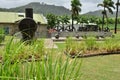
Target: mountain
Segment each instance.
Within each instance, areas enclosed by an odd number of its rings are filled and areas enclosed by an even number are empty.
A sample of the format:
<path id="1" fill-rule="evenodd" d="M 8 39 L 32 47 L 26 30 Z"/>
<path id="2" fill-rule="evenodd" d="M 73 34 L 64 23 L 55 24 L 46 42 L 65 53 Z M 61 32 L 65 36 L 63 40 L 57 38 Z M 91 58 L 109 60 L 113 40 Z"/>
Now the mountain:
<path id="1" fill-rule="evenodd" d="M 31 2 L 33 3 L 30 3 L 26 5 L 14 8 L 7 9 L 3 8 L 0 8 L 0 11 L 15 12 L 25 12 L 25 8 L 33 8 L 34 13 L 42 13 L 44 15 L 48 15 L 46 14 L 51 13 L 57 15 L 66 15 L 64 14 L 70 15 L 71 14 L 70 10 L 65 8 L 66 7 L 60 6 L 50 5 L 43 3 L 35 2 Z M 92 11 L 81 15 L 86 15 L 93 16 L 102 17 L 102 13 L 101 15 L 102 10 L 95 10 L 97 11 Z M 115 11 L 113 14 L 110 14 L 108 11 L 108 17 L 115 17 L 115 13 L 116 15 Z M 118 12 L 120 13 L 120 11 Z M 118 15 L 120 16 L 120 14 Z"/>
<path id="2" fill-rule="evenodd" d="M 4 9 L 0 8 L 0 11 L 4 11 L 15 12 L 25 12 L 25 8 L 33 8 L 34 13 L 41 13 L 45 15 L 49 13 L 51 13 L 57 15 L 66 15 L 64 14 L 70 15 L 71 14 L 69 9 L 64 8 L 66 7 L 60 6 L 50 5 L 43 3 L 35 2 L 31 2 L 33 3 L 30 3 L 26 5 L 14 8 L 6 9 Z"/>
<path id="3" fill-rule="evenodd" d="M 82 15 L 86 15 L 93 16 L 102 17 L 102 13 L 101 15 L 102 10 L 98 10 L 96 11 L 92 11 L 84 14 Z M 108 12 L 107 11 L 108 17 L 115 17 L 116 13 L 114 10 L 113 14 L 111 14 Z M 120 11 L 118 12 L 119 14 L 120 12 Z M 118 15 L 119 17 L 120 15 L 120 14 Z"/>

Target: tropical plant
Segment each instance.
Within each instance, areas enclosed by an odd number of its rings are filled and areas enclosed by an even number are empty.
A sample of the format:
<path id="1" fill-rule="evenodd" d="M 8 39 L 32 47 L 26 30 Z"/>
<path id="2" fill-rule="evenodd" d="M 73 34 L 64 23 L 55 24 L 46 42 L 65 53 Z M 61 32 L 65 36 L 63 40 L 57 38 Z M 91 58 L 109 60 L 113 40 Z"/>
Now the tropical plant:
<path id="1" fill-rule="evenodd" d="M 70 18 L 70 17 L 66 15 L 62 15 L 64 16 L 60 16 L 60 18 L 62 25 L 62 31 L 64 31 L 64 24 L 67 24 L 71 22 L 69 22 Z"/>
<path id="2" fill-rule="evenodd" d="M 66 40 L 66 51 L 64 51 L 68 54 L 70 54 L 70 56 L 74 56 L 79 53 L 79 51 L 78 47 L 79 43 L 74 40 L 70 37 L 69 36 Z"/>
<path id="3" fill-rule="evenodd" d="M 2 28 L 0 28 L 0 43 L 4 40 L 5 36 L 4 33 L 4 29 Z"/>
<path id="4" fill-rule="evenodd" d="M 55 28 L 56 22 L 56 16 L 53 14 L 47 14 L 47 18 L 46 16 L 48 24 L 47 28 L 50 29 L 51 29 Z"/>
<path id="5" fill-rule="evenodd" d="M 78 15 L 81 10 L 81 8 L 80 8 L 82 5 L 79 0 L 73 0 L 71 1 L 71 5 L 72 17 L 72 32 L 74 28 L 74 19 L 77 15 L 78 17 Z"/>
<path id="6" fill-rule="evenodd" d="M 79 15 L 75 17 L 74 20 L 75 22 L 76 20 L 77 24 L 79 24 L 83 26 L 84 23 L 88 23 L 88 18 L 85 16 Z"/>
<path id="7" fill-rule="evenodd" d="M 116 13 L 115 24 L 115 28 L 114 33 L 116 34 L 117 33 L 117 29 L 118 17 L 118 11 L 120 4 L 119 0 L 117 0 L 116 7 Z"/>
<path id="8" fill-rule="evenodd" d="M 69 22 L 70 18 L 68 15 L 64 15 L 62 16 L 61 17 L 61 22 L 62 20 L 64 24 L 67 24 L 71 22 Z"/>
<path id="9" fill-rule="evenodd" d="M 56 22 L 55 28 L 58 32 L 59 31 L 61 27 L 60 24 L 61 21 L 60 16 L 56 16 L 56 20 L 55 24 Z"/>
<path id="10" fill-rule="evenodd" d="M 108 21 L 109 24 L 114 24 L 115 22 L 114 18 L 109 18 Z"/>
<path id="11" fill-rule="evenodd" d="M 114 8 L 115 10 L 114 3 L 112 0 L 104 0 L 103 3 L 96 5 L 99 6 L 100 6 L 104 8 L 103 12 L 102 10 L 103 19 L 102 19 L 103 21 L 102 26 L 102 31 L 103 29 L 105 21 L 104 23 L 104 20 L 105 16 L 107 20 L 108 18 L 107 13 L 107 9 L 112 15 L 113 13 L 112 8 Z M 108 26 L 108 19 L 107 21 L 107 28 Z"/>

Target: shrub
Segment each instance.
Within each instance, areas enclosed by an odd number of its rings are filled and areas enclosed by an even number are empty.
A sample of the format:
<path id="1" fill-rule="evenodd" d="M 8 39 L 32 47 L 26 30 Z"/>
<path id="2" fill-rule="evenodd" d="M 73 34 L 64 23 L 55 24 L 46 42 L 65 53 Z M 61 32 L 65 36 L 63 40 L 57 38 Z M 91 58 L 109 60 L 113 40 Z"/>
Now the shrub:
<path id="1" fill-rule="evenodd" d="M 4 34 L 0 34 L 0 44 L 3 40 L 4 42 L 5 36 Z"/>
<path id="2" fill-rule="evenodd" d="M 0 43 L 4 40 L 5 36 L 4 33 L 4 29 L 2 28 L 0 28 Z"/>
<path id="3" fill-rule="evenodd" d="M 0 34 L 4 34 L 4 29 L 2 28 L 0 28 Z"/>

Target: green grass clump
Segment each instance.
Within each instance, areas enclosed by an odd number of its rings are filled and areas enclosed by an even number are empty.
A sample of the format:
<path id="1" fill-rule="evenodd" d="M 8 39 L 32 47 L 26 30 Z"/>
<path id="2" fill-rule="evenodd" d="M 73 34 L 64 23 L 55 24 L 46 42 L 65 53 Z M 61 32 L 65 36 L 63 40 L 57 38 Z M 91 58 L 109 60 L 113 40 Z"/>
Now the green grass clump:
<path id="1" fill-rule="evenodd" d="M 84 41 L 79 41 L 81 42 L 77 41 L 76 41 L 70 38 L 67 39 L 65 44 L 66 44 L 65 52 L 66 50 L 67 54 L 73 55 L 75 55 L 73 56 L 83 54 L 83 53 L 88 54 L 93 54 L 97 53 L 95 54 L 100 53 L 98 54 L 103 53 L 111 53 L 115 52 L 115 53 L 120 51 L 120 37 L 117 33 L 117 35 L 114 35 L 114 37 L 107 37 L 103 39 L 105 40 L 101 41 L 96 41 L 96 38 L 92 37 L 87 37 L 89 38 L 84 39 Z"/>
<path id="2" fill-rule="evenodd" d="M 77 61 L 76 59 L 75 59 L 71 61 L 71 59 L 69 58 L 64 59 L 60 56 L 56 58 L 55 59 L 54 61 L 50 55 L 49 57 L 48 55 L 47 60 L 44 60 L 36 62 L 33 59 L 32 62 L 20 63 L 16 63 L 12 64 L 5 62 L 5 63 L 0 65 L 0 79 L 3 80 L 15 80 L 13 79 L 18 80 L 72 80 L 70 79 L 75 80 L 79 80 L 81 76 L 80 70 L 81 62 L 82 61 L 78 62 Z"/>
<path id="3" fill-rule="evenodd" d="M 80 68 L 81 64 L 81 61 L 77 62 L 77 59 L 73 59 L 72 61 L 69 57 L 62 57 L 62 55 L 61 53 L 56 55 L 57 56 L 54 56 L 52 55 L 58 52 L 52 49 L 50 50 L 45 49 L 44 44 L 44 40 L 34 41 L 30 43 L 32 44 L 26 44 L 26 42 L 22 42 L 19 40 L 14 39 L 14 37 L 10 37 L 12 38 L 7 42 L 4 53 L 2 62 L 0 64 L 0 80 L 80 80 L 81 74 Z M 39 59 L 40 57 L 40 60 L 35 60 L 38 59 Z M 27 60 L 30 59 L 32 60 Z"/>
<path id="4" fill-rule="evenodd" d="M 85 40 L 85 44 L 87 48 L 87 50 L 91 50 L 96 49 L 97 45 L 96 47 L 97 42 L 96 44 L 96 39 L 91 37 Z"/>
<path id="5" fill-rule="evenodd" d="M 104 44 L 103 42 L 104 46 L 104 50 L 105 49 L 109 52 L 111 52 L 120 51 L 120 37 L 116 36 L 113 38 L 105 39 Z"/>
<path id="6" fill-rule="evenodd" d="M 21 61 L 23 61 L 28 60 L 33 58 L 31 57 L 35 57 L 35 59 L 38 59 L 42 57 L 43 54 L 44 56 L 46 49 L 45 51 L 44 44 L 44 40 L 34 41 L 30 43 L 32 44 L 26 44 L 26 42 L 21 42 L 23 41 L 17 40 L 15 41 L 14 37 L 11 37 L 10 41 L 9 39 L 5 48 L 4 59 L 4 60 L 8 60 L 7 59 L 12 62 Z"/>
<path id="7" fill-rule="evenodd" d="M 68 53 L 66 54 L 75 55 L 79 55 L 84 53 L 89 50 L 89 51 L 92 50 L 96 50 L 98 46 L 96 45 L 98 45 L 95 38 L 91 37 L 90 37 L 86 39 L 85 40 L 80 42 L 78 41 L 76 41 L 71 38 L 69 38 L 67 39 L 65 45 L 66 43 L 66 49 L 64 50 Z"/>
<path id="8" fill-rule="evenodd" d="M 69 37 L 68 39 L 67 37 L 66 44 L 66 53 L 71 55 L 75 55 L 79 52 L 78 45 L 79 47 L 79 43 L 74 40 L 73 39 Z"/>

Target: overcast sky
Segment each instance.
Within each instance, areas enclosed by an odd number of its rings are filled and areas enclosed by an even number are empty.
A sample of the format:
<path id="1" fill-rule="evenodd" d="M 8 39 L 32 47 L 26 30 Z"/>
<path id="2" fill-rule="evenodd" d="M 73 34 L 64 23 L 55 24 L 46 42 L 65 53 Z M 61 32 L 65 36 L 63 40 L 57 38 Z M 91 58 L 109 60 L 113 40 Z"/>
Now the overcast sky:
<path id="1" fill-rule="evenodd" d="M 11 8 L 23 5 L 27 4 L 31 2 L 38 2 L 42 3 L 43 2 L 47 4 L 51 4 L 54 5 L 52 4 L 59 6 L 63 6 L 69 9 L 70 9 L 71 0 L 0 0 L 0 8 Z M 99 3 L 102 3 L 103 0 L 80 0 L 80 1 L 82 5 L 81 9 L 82 7 L 82 9 L 81 13 L 85 13 L 91 11 L 95 11 L 96 10 L 101 9 L 101 7 L 97 7 L 98 2 Z M 115 4 L 117 0 L 112 0 L 115 1 Z"/>

